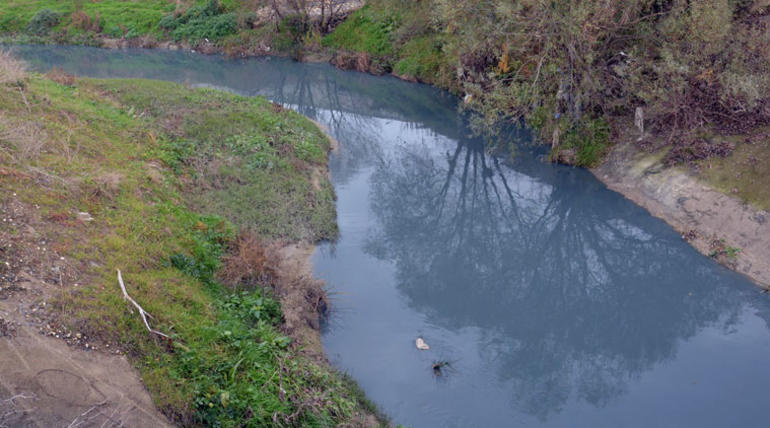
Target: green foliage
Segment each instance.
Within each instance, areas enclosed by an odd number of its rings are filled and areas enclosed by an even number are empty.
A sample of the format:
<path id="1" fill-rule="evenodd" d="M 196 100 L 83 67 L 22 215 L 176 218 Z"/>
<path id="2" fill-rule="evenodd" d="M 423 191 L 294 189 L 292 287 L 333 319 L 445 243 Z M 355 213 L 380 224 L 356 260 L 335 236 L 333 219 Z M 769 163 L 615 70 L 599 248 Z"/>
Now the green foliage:
<path id="1" fill-rule="evenodd" d="M 180 15 L 170 14 L 163 17 L 158 23 L 159 27 L 170 32 L 173 39 L 177 41 L 186 40 L 197 42 L 207 39 L 211 41 L 216 41 L 237 31 L 238 25 L 235 13 L 224 13 L 224 9 L 217 0 L 210 0 L 206 3 L 190 7 Z"/>
<path id="2" fill-rule="evenodd" d="M 260 99 L 234 96 L 211 90 L 188 90 L 180 85 L 142 81 L 123 81 L 115 84 L 106 85 L 121 102 L 147 114 L 161 123 L 173 123 L 174 112 L 185 110 L 182 122 L 160 131 L 169 138 L 160 138 L 151 155 L 160 159 L 180 177 L 191 177 L 194 184 L 186 193 L 191 203 L 203 213 L 220 215 L 239 227 L 252 228 L 267 237 L 315 240 L 335 238 L 337 231 L 333 189 L 325 179 L 316 188 L 312 183 L 313 169 L 325 167 L 329 141 L 317 127 L 300 115 Z"/>
<path id="3" fill-rule="evenodd" d="M 444 60 L 442 52 L 442 43 L 434 36 L 422 36 L 413 39 L 406 43 L 400 52 L 398 61 L 394 67 L 394 71 L 398 74 L 404 76 L 413 76 L 424 81 L 435 81 Z"/>
<path id="4" fill-rule="evenodd" d="M 188 254 L 182 253 L 172 254 L 169 260 L 172 266 L 201 281 L 208 283 L 212 281 L 213 275 L 220 267 L 220 259 L 224 252 L 224 246 L 234 238 L 234 228 L 218 216 L 206 215 L 201 216 L 187 214 L 188 229 L 192 231 L 189 235 Z"/>
<path id="5" fill-rule="evenodd" d="M 166 14 L 174 9 L 174 3 L 167 0 L 143 0 L 139 2 L 120 0 L 101 0 L 97 2 L 89 1 L 80 2 L 52 0 L 25 0 L 17 1 L 0 2 L 0 33 L 7 35 L 15 35 L 17 41 L 55 41 L 61 43 L 87 43 L 96 44 L 99 40 L 92 40 L 82 35 L 83 31 L 79 31 L 77 26 L 83 24 L 82 18 L 86 16 L 95 19 L 98 15 L 99 23 L 109 37 L 120 37 L 127 33 L 136 36 L 152 35 L 158 37 L 161 33 L 157 26 L 159 20 Z M 37 25 L 26 28 L 45 9 L 60 16 L 56 24 Z M 26 33 L 27 37 L 20 37 L 19 33 Z"/>
<path id="6" fill-rule="evenodd" d="M 324 46 L 337 48 L 355 52 L 362 52 L 379 56 L 387 56 L 393 54 L 393 46 L 391 38 L 393 29 L 397 26 L 398 18 L 395 12 L 385 13 L 379 13 L 368 6 L 366 6 L 352 14 L 330 34 L 323 39 Z"/>
<path id="7" fill-rule="evenodd" d="M 564 135 L 562 148 L 576 150 L 576 166 L 593 167 L 598 165 L 610 144 L 609 140 L 610 132 L 609 124 L 602 119 L 595 119 L 593 120 L 583 120 L 571 126 Z"/>
<path id="8" fill-rule="evenodd" d="M 58 24 L 61 18 L 60 14 L 50 9 L 42 9 L 33 16 L 28 23 L 26 27 L 26 32 L 33 35 L 42 36 L 47 35 L 50 30 Z"/>

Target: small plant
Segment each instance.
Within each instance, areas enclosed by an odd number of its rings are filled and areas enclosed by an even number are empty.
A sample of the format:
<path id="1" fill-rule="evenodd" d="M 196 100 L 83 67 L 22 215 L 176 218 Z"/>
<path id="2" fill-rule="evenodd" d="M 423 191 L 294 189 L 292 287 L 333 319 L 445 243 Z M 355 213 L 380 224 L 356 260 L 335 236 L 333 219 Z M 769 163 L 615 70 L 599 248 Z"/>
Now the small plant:
<path id="1" fill-rule="evenodd" d="M 727 245 L 725 239 L 721 239 L 713 238 L 711 244 L 711 251 L 708 256 L 714 258 L 720 258 L 722 255 L 733 262 L 742 251 L 740 248 L 732 246 Z"/>

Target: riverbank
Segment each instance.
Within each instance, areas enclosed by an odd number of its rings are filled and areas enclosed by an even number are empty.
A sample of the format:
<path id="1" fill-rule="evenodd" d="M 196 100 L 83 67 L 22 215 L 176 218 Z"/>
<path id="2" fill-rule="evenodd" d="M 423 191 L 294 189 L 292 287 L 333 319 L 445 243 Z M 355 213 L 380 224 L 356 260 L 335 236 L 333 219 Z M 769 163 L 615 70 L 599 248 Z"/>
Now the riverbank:
<path id="1" fill-rule="evenodd" d="M 0 105 L 0 172 L 3 227 L 0 232 L 3 353 L 25 368 L 16 377 L 4 377 L 2 399 L 15 394 L 14 422 L 41 421 L 71 422 L 84 413 L 102 421 L 137 422 L 136 410 L 149 409 L 149 417 L 161 420 L 149 404 L 144 386 L 159 410 L 173 423 L 183 424 L 376 425 L 375 410 L 350 380 L 328 367 L 304 325 L 316 326 L 326 300 L 320 284 L 288 261 L 308 259 L 309 250 L 289 258 L 287 248 L 311 248 L 309 243 L 337 236 L 333 190 L 324 172 L 331 143 L 314 124 L 298 114 L 263 100 L 156 81 L 80 79 L 56 70 L 45 76 L 27 73 L 8 55 L 3 57 Z M 115 269 L 121 269 L 127 291 L 150 315 L 151 333 L 121 296 Z M 24 373 L 35 370 L 41 361 L 62 366 L 43 368 L 66 374 L 33 383 Z M 49 396 L 45 412 L 29 413 L 22 397 Z M 127 392 L 123 401 L 114 398 L 115 381 Z M 34 350 L 41 359 L 21 358 Z M 140 371 L 140 381 L 125 358 Z"/>
<path id="2" fill-rule="evenodd" d="M 591 170 L 595 176 L 613 190 L 623 195 L 673 227 L 695 248 L 704 255 L 711 257 L 728 267 L 747 276 L 762 288 L 770 289 L 770 214 L 744 201 L 717 190 L 685 167 L 666 167 L 662 161 L 664 153 L 646 153 L 640 150 L 631 142 L 626 141 L 615 144 L 601 165 Z"/>

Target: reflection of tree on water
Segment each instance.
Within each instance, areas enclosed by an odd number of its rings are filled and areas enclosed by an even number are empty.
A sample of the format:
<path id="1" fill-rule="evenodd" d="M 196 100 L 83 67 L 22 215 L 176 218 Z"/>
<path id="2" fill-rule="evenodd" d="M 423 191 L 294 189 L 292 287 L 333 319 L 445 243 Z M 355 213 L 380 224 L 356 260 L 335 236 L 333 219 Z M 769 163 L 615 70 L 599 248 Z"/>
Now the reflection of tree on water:
<path id="1" fill-rule="evenodd" d="M 529 164 L 522 159 L 520 169 L 540 172 L 535 178 L 518 173 L 485 154 L 482 145 L 462 141 L 448 153 L 436 157 L 429 148 L 408 146 L 389 159 L 383 160 L 372 177 L 372 210 L 379 221 L 379 230 L 369 242 L 367 251 L 396 264 L 398 285 L 413 307 L 427 314 L 432 322 L 453 330 L 471 326 L 483 330 L 480 351 L 513 387 L 513 402 L 523 410 L 542 417 L 561 408 L 571 395 L 600 406 L 623 391 L 626 381 L 675 354 L 677 341 L 693 336 L 702 327 L 717 322 L 728 324 L 739 311 L 743 297 L 734 289 L 713 282 L 714 267 L 683 244 L 677 235 L 636 207 L 581 176 L 586 171 Z"/>

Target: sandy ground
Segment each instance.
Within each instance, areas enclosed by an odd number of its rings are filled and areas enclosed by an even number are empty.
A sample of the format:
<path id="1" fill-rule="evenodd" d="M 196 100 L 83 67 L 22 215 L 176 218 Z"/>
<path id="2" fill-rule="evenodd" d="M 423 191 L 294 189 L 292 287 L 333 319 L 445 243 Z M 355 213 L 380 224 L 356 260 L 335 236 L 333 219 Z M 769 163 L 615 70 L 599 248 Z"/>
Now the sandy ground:
<path id="1" fill-rule="evenodd" d="M 694 177 L 687 170 L 680 168 L 664 168 L 656 156 L 643 153 L 628 142 L 615 146 L 605 163 L 593 170 L 594 174 L 609 187 L 646 209 L 653 215 L 667 222 L 678 231 L 697 249 L 703 254 L 710 255 L 721 247 L 735 247 L 740 250 L 734 258 L 724 254 L 716 256 L 720 262 L 750 278 L 763 288 L 770 288 L 770 214 L 755 208 L 735 198 L 718 191 Z"/>
<path id="2" fill-rule="evenodd" d="M 168 421 L 157 411 L 136 372 L 122 356 L 76 349 L 59 339 L 41 335 L 35 328 L 22 321 L 11 335 L 0 338 L 0 399 L 4 400 L 0 405 L 0 426 L 78 427 L 115 427 L 120 426 L 143 427 L 158 427 L 169 426 Z M 5 320 L 19 318 L 18 308 L 11 307 L 11 302 L 3 301 L 0 305 L 0 314 Z"/>

